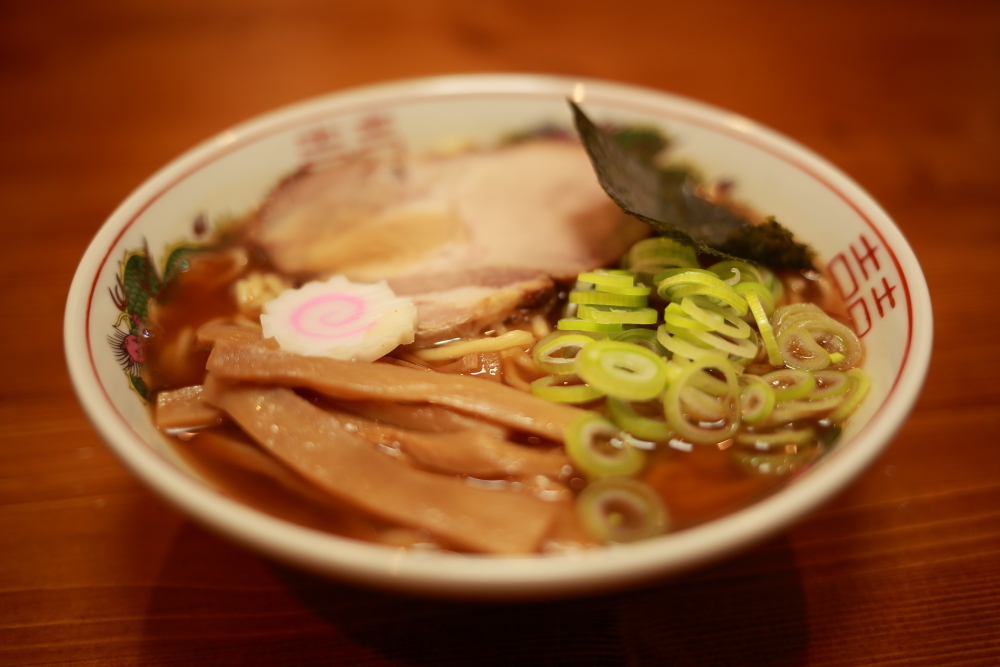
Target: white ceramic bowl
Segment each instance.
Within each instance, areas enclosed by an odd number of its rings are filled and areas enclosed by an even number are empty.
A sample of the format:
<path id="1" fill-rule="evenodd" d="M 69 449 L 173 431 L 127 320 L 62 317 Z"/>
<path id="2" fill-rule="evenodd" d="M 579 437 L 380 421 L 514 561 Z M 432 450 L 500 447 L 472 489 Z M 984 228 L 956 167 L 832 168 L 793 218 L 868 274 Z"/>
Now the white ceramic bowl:
<path id="1" fill-rule="evenodd" d="M 528 75 L 473 75 L 410 80 L 341 92 L 273 112 L 226 131 L 182 155 L 140 186 L 107 220 L 82 258 L 70 291 L 65 318 L 65 347 L 73 383 L 87 414 L 110 447 L 148 485 L 199 522 L 270 557 L 328 576 L 381 587 L 443 595 L 495 597 L 543 596 L 594 591 L 633 584 L 706 563 L 784 529 L 851 482 L 888 443 L 915 402 L 929 362 L 932 333 L 931 307 L 926 283 L 912 251 L 887 214 L 853 181 L 821 158 L 792 141 L 741 116 L 661 92 L 606 82 Z M 820 253 L 851 308 L 868 351 L 865 368 L 874 381 L 871 393 L 829 456 L 771 497 L 712 522 L 644 542 L 565 556 L 506 558 L 414 553 L 353 541 L 303 528 L 261 513 L 222 496 L 181 463 L 155 428 L 122 367 L 129 365 L 128 324 L 112 297 L 126 253 L 147 246 L 158 262 L 168 245 L 192 234 L 192 223 L 200 214 L 209 219 L 250 210 L 277 181 L 308 159 L 357 148 L 376 152 L 400 147 L 417 154 L 449 142 L 493 143 L 503 135 L 547 122 L 572 127 L 566 97 L 583 92 L 585 108 L 595 120 L 657 125 L 676 141 L 673 156 L 693 162 L 710 178 L 729 178 L 736 183 L 735 195 L 766 215 L 774 215 Z"/>

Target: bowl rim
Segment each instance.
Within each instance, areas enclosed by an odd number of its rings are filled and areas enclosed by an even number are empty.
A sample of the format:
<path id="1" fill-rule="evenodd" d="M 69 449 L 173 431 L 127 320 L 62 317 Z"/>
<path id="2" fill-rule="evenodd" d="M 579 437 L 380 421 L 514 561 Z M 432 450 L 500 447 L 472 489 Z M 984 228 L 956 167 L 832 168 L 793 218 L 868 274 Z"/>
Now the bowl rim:
<path id="1" fill-rule="evenodd" d="M 137 187 L 104 222 L 81 259 L 68 294 L 64 323 L 64 347 L 72 384 L 90 421 L 115 454 L 142 480 L 192 518 L 222 535 L 275 559 L 323 575 L 394 590 L 453 597 L 540 597 L 588 593 L 627 586 L 711 562 L 785 529 L 846 486 L 886 447 L 913 407 L 926 377 L 932 346 L 933 324 L 928 286 L 914 254 L 899 228 L 869 194 L 831 163 L 786 136 L 735 113 L 671 93 L 598 79 L 528 74 L 469 74 L 398 80 L 336 92 L 289 105 L 240 123 L 181 154 Z M 780 157 L 832 189 L 861 216 L 892 257 L 907 300 L 908 336 L 900 370 L 882 405 L 851 441 L 808 472 L 809 483 L 792 484 L 764 499 L 712 521 L 652 540 L 560 555 L 519 558 L 416 553 L 368 544 L 294 525 L 245 506 L 197 482 L 152 449 L 119 412 L 98 377 L 90 337 L 91 306 L 103 271 L 123 234 L 159 196 L 209 162 L 272 133 L 352 107 L 361 109 L 419 98 L 450 99 L 485 96 L 539 98 L 567 97 L 582 84 L 586 102 L 676 119 L 725 133 Z"/>

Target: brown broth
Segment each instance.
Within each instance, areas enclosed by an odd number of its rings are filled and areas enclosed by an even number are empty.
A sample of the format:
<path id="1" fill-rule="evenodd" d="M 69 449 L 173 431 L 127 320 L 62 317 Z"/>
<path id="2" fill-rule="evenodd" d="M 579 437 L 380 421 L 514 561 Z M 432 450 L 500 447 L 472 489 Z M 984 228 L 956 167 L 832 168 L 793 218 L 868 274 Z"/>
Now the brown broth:
<path id="1" fill-rule="evenodd" d="M 147 361 L 143 370 L 152 392 L 202 383 L 209 351 L 194 344 L 194 332 L 203 324 L 214 319 L 235 317 L 240 313 L 233 292 L 235 282 L 249 273 L 269 268 L 261 252 L 238 239 L 229 239 L 214 250 L 197 253 L 154 307 Z M 216 445 L 228 438 L 253 449 L 257 446 L 231 425 L 224 424 L 174 441 L 175 450 L 196 470 L 223 493 L 247 505 L 296 524 L 360 540 L 412 544 L 426 539 L 406 529 L 395 529 L 381 521 L 332 499 L 306 497 L 269 475 L 232 464 Z M 739 463 L 725 448 L 731 441 L 716 445 L 694 445 L 689 452 L 663 445 L 651 454 L 645 472 L 639 477 L 659 494 L 669 509 L 673 530 L 690 527 L 730 513 L 777 490 L 787 482 L 787 477 L 762 474 Z M 845 311 L 833 291 L 816 275 L 784 274 L 788 301 L 812 301 L 846 322 Z M 484 376 L 484 381 L 501 381 L 498 364 L 484 362 L 468 374 Z M 511 324 L 524 326 L 539 310 L 519 314 Z M 537 439 L 514 433 L 510 438 L 523 444 L 533 444 Z M 586 482 L 578 478 L 564 480 L 572 490 L 579 490 Z M 547 314 L 554 323 L 561 303 L 555 302 Z M 603 402 L 582 407 L 603 411 Z"/>
<path id="2" fill-rule="evenodd" d="M 233 295 L 233 284 L 253 270 L 266 270 L 267 264 L 260 252 L 236 239 L 229 239 L 210 251 L 196 251 L 188 258 L 186 267 L 152 305 L 150 335 L 147 341 L 147 359 L 144 365 L 145 379 L 152 392 L 200 384 L 205 376 L 205 365 L 210 350 L 198 348 L 194 343 L 194 334 L 200 326 L 214 319 L 234 317 L 240 311 Z"/>
<path id="3" fill-rule="evenodd" d="M 781 487 L 787 481 L 780 477 L 759 474 L 740 465 L 724 450 L 714 445 L 693 446 L 692 451 L 679 451 L 668 448 L 659 448 L 641 479 L 655 489 L 669 509 L 673 530 L 693 526 L 735 511 Z"/>

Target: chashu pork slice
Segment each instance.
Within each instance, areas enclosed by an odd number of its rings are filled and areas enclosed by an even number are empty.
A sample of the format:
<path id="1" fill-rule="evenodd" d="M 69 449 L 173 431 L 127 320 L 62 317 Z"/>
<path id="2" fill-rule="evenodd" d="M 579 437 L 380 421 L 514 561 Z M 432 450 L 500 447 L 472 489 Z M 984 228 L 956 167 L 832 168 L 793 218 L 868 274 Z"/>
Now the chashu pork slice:
<path id="1" fill-rule="evenodd" d="M 415 335 L 416 342 L 431 342 L 460 337 L 471 337 L 503 321 L 519 308 L 533 308 L 545 305 L 555 294 L 555 283 L 545 275 L 530 276 L 530 272 L 506 271 L 489 275 L 483 272 L 469 271 L 457 271 L 448 274 L 422 277 L 418 280 L 389 280 L 397 295 L 411 297 L 418 314 L 418 324 Z"/>
<path id="2" fill-rule="evenodd" d="M 552 280 L 572 280 L 578 273 L 614 262 L 630 245 L 648 233 L 648 226 L 623 214 L 600 187 L 581 145 L 541 138 L 491 150 L 410 159 L 400 165 L 359 160 L 321 170 L 303 172 L 283 182 L 263 204 L 251 231 L 277 268 L 288 273 L 311 276 L 342 274 L 359 283 L 387 280 L 397 293 L 414 296 L 418 309 L 418 339 L 429 340 L 472 333 L 504 319 L 520 307 L 539 302 L 543 286 L 551 290 Z"/>

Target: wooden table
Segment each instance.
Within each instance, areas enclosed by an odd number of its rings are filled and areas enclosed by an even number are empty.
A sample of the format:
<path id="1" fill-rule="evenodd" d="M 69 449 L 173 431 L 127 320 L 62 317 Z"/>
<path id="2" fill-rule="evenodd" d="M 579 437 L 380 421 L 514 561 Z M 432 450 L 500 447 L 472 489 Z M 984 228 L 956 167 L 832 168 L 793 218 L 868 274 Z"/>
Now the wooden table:
<path id="1" fill-rule="evenodd" d="M 529 665 L 891 665 L 1000 664 L 1000 415 L 998 281 L 1000 253 L 1000 4 L 991 1 L 913 2 L 588 2 L 235 0 L 0 2 L 0 210 L 5 238 L 0 248 L 0 306 L 3 310 L 0 423 L 0 664 Z M 278 566 L 207 533 L 148 492 L 101 443 L 78 406 L 65 372 L 60 331 L 65 297 L 77 260 L 102 221 L 131 189 L 180 151 L 238 121 L 301 98 L 369 82 L 430 74 L 483 71 L 551 72 L 622 80 L 699 98 L 759 120 L 825 154 L 886 206 L 912 244 L 928 277 L 936 312 L 936 345 L 927 385 L 911 418 L 881 458 L 837 499 L 776 539 L 720 564 L 640 590 L 580 600 L 509 604 L 468 603 L 402 598 L 317 579 Z"/>

